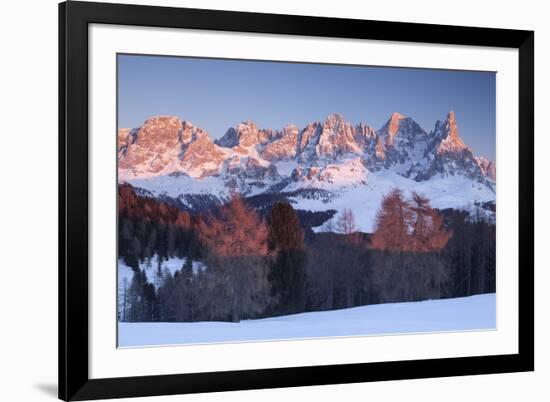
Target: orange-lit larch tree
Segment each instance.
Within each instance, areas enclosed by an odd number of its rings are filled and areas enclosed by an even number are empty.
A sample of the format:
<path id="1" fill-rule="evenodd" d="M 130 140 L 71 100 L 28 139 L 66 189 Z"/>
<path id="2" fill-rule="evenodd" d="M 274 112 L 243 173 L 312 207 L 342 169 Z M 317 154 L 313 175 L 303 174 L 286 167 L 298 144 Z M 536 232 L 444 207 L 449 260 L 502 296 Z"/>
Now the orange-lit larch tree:
<path id="1" fill-rule="evenodd" d="M 244 318 L 251 318 L 260 314 L 268 303 L 269 291 L 267 260 L 267 227 L 260 217 L 252 210 L 248 208 L 239 196 L 234 196 L 230 201 L 220 209 L 218 214 L 210 216 L 206 221 L 201 223 L 199 229 L 201 238 L 206 247 L 206 259 L 209 287 L 207 306 L 210 310 L 210 319 L 229 319 L 236 322 Z"/>
<path id="2" fill-rule="evenodd" d="M 372 252 L 374 279 L 378 286 L 379 302 L 420 300 L 426 298 L 441 298 L 443 283 L 447 280 L 448 274 L 446 267 L 440 257 L 440 252 L 446 245 L 452 233 L 445 229 L 443 219 L 437 210 L 433 209 L 430 205 L 429 199 L 413 191 L 411 200 L 406 199 L 400 190 L 394 189 L 384 199 L 377 216 L 376 229 L 371 238 L 370 245 Z"/>
<path id="3" fill-rule="evenodd" d="M 441 250 L 447 243 L 452 234 L 445 229 L 443 219 L 437 211 L 431 207 L 429 199 L 415 192 L 412 193 L 411 200 L 407 200 L 400 189 L 394 189 L 384 198 L 376 219 L 376 228 L 371 238 L 371 248 L 381 250 L 405 252 L 435 252 Z"/>
<path id="4" fill-rule="evenodd" d="M 413 225 L 411 234 L 410 251 L 417 252 L 436 252 L 441 250 L 447 243 L 452 234 L 445 229 L 442 216 L 434 209 L 430 205 L 429 199 L 415 192 L 412 193 L 411 208 L 414 214 Z"/>
<path id="5" fill-rule="evenodd" d="M 376 228 L 371 238 L 370 244 L 373 249 L 404 252 L 411 248 L 410 229 L 412 227 L 414 215 L 411 206 L 400 189 L 393 189 L 389 194 L 385 196 L 376 217 Z"/>

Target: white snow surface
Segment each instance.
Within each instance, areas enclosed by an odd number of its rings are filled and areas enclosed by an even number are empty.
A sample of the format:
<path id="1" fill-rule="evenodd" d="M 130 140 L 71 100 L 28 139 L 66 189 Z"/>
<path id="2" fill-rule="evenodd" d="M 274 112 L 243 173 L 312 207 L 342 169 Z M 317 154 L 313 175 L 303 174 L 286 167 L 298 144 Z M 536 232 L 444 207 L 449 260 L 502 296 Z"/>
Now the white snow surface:
<path id="1" fill-rule="evenodd" d="M 200 179 L 196 179 L 188 175 L 161 175 L 157 176 L 127 180 L 125 180 L 133 186 L 144 189 L 151 192 L 156 196 L 161 195 L 166 195 L 175 198 L 183 194 L 202 194 L 226 197 L 230 194 L 223 181 L 219 176 L 210 176 Z"/>
<path id="2" fill-rule="evenodd" d="M 218 322 L 170 323 L 119 323 L 119 347 L 126 347 L 229 342 L 258 341 L 306 338 L 377 335 L 434 332 L 489 330 L 496 328 L 496 294 L 484 294 L 469 297 L 415 302 L 379 304 L 332 311 L 312 312 L 254 320 L 246 320 L 239 323 Z"/>

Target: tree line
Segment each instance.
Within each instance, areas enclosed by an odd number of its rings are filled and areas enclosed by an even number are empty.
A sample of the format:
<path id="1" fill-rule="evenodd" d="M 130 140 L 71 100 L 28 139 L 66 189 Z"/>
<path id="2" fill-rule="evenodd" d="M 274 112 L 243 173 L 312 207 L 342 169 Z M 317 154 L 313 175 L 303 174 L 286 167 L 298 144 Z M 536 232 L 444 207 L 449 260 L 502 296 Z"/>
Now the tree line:
<path id="1" fill-rule="evenodd" d="M 139 270 L 139 261 L 150 261 L 154 255 L 158 255 L 162 260 L 171 257 L 182 257 L 200 258 L 200 243 L 194 228 L 199 225 L 200 216 L 192 216 L 187 212 L 183 212 L 174 207 L 150 197 L 141 196 L 136 193 L 133 187 L 127 184 L 120 184 L 118 190 L 118 255 L 126 264 L 136 271 Z"/>
<path id="2" fill-rule="evenodd" d="M 132 281 L 124 287 L 122 308 L 118 318 L 127 321 L 234 321 L 303 312 L 338 309 L 377 303 L 410 301 L 464 296 L 495 291 L 495 227 L 477 215 L 455 210 L 439 211 L 431 207 L 427 198 L 415 193 L 408 199 L 400 190 L 393 190 L 384 198 L 376 219 L 376 227 L 372 235 L 357 231 L 353 210 L 345 209 L 327 224 L 327 231 L 305 235 L 298 214 L 288 202 L 276 201 L 265 218 L 260 215 L 238 195 L 207 216 L 189 215 L 154 199 L 137 195 L 130 186 L 121 186 L 119 193 L 119 255 L 135 272 Z M 162 268 L 162 260 L 174 256 L 186 259 L 182 268 L 173 274 Z M 195 265 L 199 260 L 206 269 L 196 269 Z M 151 259 L 153 254 L 158 256 L 155 267 Z"/>

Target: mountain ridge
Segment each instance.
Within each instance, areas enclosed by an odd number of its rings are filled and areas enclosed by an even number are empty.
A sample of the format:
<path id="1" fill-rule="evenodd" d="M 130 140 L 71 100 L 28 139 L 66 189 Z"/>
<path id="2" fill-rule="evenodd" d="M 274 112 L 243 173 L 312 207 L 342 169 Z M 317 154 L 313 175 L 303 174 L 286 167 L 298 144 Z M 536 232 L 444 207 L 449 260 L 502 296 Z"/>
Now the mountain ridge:
<path id="1" fill-rule="evenodd" d="M 423 182 L 438 173 L 454 174 L 457 170 L 455 166 L 451 173 L 446 167 L 451 162 L 462 162 L 459 170 L 472 177 L 494 179 L 495 163 L 482 156 L 475 156 L 459 135 L 455 116 L 452 110 L 444 121 L 437 120 L 434 128 L 429 133 L 410 117 L 394 112 L 383 126 L 377 130 L 363 122 L 353 124 L 347 121 L 338 113 L 331 114 L 323 121 L 311 122 L 303 128 L 290 124 L 279 130 L 258 128 L 256 124 L 249 120 L 232 127 L 219 139 L 213 140 L 206 131 L 174 116 L 160 116 L 148 118 L 140 128 L 121 128 L 118 132 L 119 167 L 124 178 L 150 177 L 158 174 L 190 171 L 192 176 L 197 177 L 193 170 L 200 171 L 199 177 L 221 173 L 223 163 L 228 159 L 239 157 L 248 157 L 257 159 L 258 164 L 293 160 L 309 166 L 326 164 L 347 155 L 360 156 L 368 170 L 395 169 L 401 174 Z"/>
<path id="2" fill-rule="evenodd" d="M 455 114 L 451 111 L 445 119 L 436 121 L 432 130 L 427 131 L 411 118 L 397 112 L 392 114 L 379 130 L 363 122 L 355 124 L 345 120 L 340 113 L 331 114 L 323 121 L 312 122 L 301 128 L 291 124 L 277 130 L 260 128 L 249 120 L 232 127 L 219 139 L 213 140 L 205 130 L 175 116 L 158 116 L 149 118 L 140 128 L 118 130 L 119 181 L 129 183 L 158 197 L 174 199 L 176 204 L 193 209 L 209 204 L 223 203 L 231 194 L 238 193 L 246 197 L 262 194 L 284 193 L 296 208 L 312 211 L 340 210 L 361 203 L 361 209 L 368 206 L 369 212 L 357 212 L 363 222 L 362 229 L 372 230 L 374 216 L 383 195 L 395 187 L 410 191 L 420 191 L 430 198 L 436 208 L 468 208 L 477 203 L 495 202 L 496 196 L 496 164 L 481 156 L 476 156 L 460 136 Z"/>

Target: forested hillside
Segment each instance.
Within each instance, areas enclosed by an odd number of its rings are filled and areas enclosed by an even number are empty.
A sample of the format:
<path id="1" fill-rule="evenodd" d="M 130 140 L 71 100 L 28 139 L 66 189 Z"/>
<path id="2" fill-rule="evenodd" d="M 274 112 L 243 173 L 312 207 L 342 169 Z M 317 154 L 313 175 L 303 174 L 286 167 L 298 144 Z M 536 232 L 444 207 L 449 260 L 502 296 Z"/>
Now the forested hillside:
<path id="1" fill-rule="evenodd" d="M 184 212 L 155 198 L 138 194 L 132 186 L 123 183 L 119 187 L 119 262 L 133 269 L 132 279 L 122 284 L 119 294 L 119 320 L 124 321 L 233 321 L 310 311 L 329 310 L 371 304 L 466 296 L 495 291 L 495 225 L 486 219 L 480 204 L 477 215 L 451 209 L 442 211 L 432 208 L 428 198 L 414 192 L 409 199 L 398 189 L 386 194 L 376 216 L 376 230 L 371 234 L 358 231 L 353 210 L 345 209 L 332 218 L 324 232 L 315 233 L 308 222 L 300 219 L 305 215 L 283 199 L 276 200 L 267 208 L 257 211 L 252 200 L 235 196 L 220 207 L 204 213 Z M 183 264 L 179 270 L 169 270 L 162 266 L 168 258 L 180 258 Z M 193 269 L 199 261 L 204 269 Z"/>

